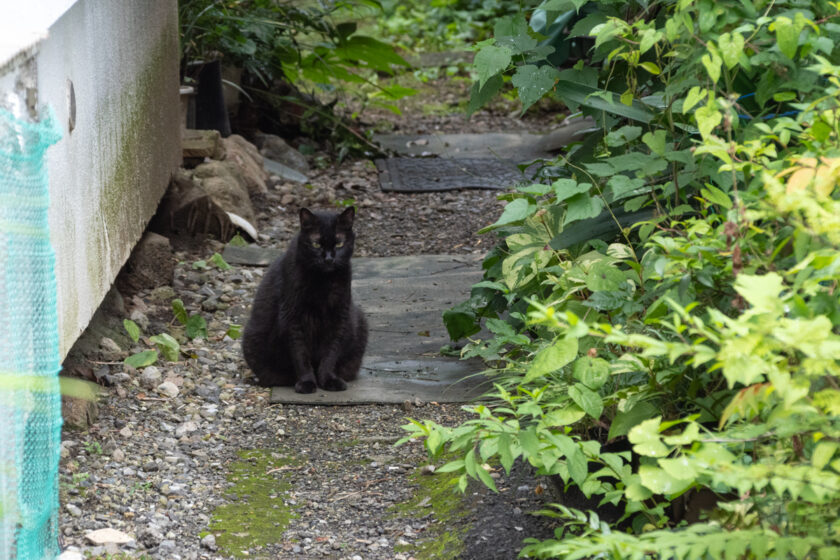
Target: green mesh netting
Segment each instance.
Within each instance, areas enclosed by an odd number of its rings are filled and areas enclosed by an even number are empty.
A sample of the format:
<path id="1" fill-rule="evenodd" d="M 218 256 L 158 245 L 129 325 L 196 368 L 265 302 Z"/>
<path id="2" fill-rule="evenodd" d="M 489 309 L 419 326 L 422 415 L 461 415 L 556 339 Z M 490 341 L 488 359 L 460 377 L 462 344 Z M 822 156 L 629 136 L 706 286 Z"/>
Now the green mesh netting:
<path id="1" fill-rule="evenodd" d="M 0 109 L 0 558 L 24 560 L 56 557 L 58 550 L 58 466 L 60 450 L 61 406 L 58 380 L 59 356 L 54 258 L 48 231 L 48 187 L 45 154 L 48 147 L 58 141 L 60 134 L 51 115 L 39 123 L 25 122 Z"/>

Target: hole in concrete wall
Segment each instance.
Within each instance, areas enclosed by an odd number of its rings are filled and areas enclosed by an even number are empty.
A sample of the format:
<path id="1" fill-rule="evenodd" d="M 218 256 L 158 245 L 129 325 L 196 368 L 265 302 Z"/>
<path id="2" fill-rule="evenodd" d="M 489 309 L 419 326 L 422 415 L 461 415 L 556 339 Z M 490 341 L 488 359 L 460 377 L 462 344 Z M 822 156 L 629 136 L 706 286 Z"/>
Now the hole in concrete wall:
<path id="1" fill-rule="evenodd" d="M 72 82 L 69 78 L 67 81 L 67 88 L 68 132 L 69 133 L 74 130 L 76 123 L 76 103 L 74 87 Z"/>

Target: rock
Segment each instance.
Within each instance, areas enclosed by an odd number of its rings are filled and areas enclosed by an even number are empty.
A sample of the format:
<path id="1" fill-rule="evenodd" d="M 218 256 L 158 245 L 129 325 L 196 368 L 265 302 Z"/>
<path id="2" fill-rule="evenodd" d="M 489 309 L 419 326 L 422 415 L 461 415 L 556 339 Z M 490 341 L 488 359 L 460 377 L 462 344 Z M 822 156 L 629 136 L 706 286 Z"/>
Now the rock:
<path id="1" fill-rule="evenodd" d="M 100 353 L 104 361 L 116 361 L 121 359 L 124 353 L 121 347 L 112 339 L 108 337 L 102 337 L 99 342 L 100 348 Z"/>
<path id="2" fill-rule="evenodd" d="M 176 298 L 176 294 L 174 290 L 171 286 L 161 286 L 154 289 L 149 296 L 152 301 L 160 303 L 169 303 Z"/>
<path id="3" fill-rule="evenodd" d="M 213 161 L 199 165 L 195 171 L 195 177 L 200 187 L 215 204 L 225 212 L 233 213 L 252 224 L 256 223 L 255 213 L 252 205 L 246 180 L 235 164 L 228 162 L 221 162 Z"/>
<path id="4" fill-rule="evenodd" d="M 95 422 L 99 414 L 98 400 L 99 396 L 99 388 L 95 384 L 76 379 L 59 378 L 63 388 L 62 395 L 62 413 L 65 427 L 73 429 L 86 430 Z"/>
<path id="5" fill-rule="evenodd" d="M 310 171 L 310 167 L 305 156 L 284 141 L 281 137 L 271 134 L 265 134 L 259 133 L 256 138 L 262 155 L 283 165 L 297 171 L 302 174 L 306 174 Z"/>
<path id="6" fill-rule="evenodd" d="M 157 392 L 171 398 L 177 397 L 179 393 L 178 387 L 173 383 L 169 381 L 165 381 L 156 387 Z"/>
<path id="7" fill-rule="evenodd" d="M 176 428 L 175 433 L 176 437 L 181 437 L 190 433 L 194 432 L 198 430 L 198 426 L 195 422 L 191 421 L 187 421 L 180 425 Z"/>
<path id="8" fill-rule="evenodd" d="M 153 232 L 146 232 L 132 252 L 123 272 L 119 277 L 119 283 L 121 290 L 125 292 L 136 293 L 143 289 L 154 288 L 171 284 L 175 265 L 175 261 L 172 247 L 168 238 Z M 148 319 L 145 324 L 148 328 Z"/>
<path id="9" fill-rule="evenodd" d="M 124 461 L 125 457 L 125 453 L 120 449 L 116 449 L 112 452 L 111 456 L 112 460 L 117 461 L 115 462 L 120 462 Z"/>
<path id="10" fill-rule="evenodd" d="M 120 429 L 119 433 L 122 437 L 126 438 L 130 438 L 133 434 L 132 430 L 127 426 L 121 429 Z"/>
<path id="11" fill-rule="evenodd" d="M 160 529 L 157 526 L 152 524 L 147 526 L 140 531 L 139 540 L 142 544 L 148 548 L 153 548 L 158 546 L 165 539 Z"/>
<path id="12" fill-rule="evenodd" d="M 130 314 L 129 318 L 133 321 L 144 331 L 149 328 L 149 319 L 145 313 L 138 309 L 134 309 Z"/>
<path id="13" fill-rule="evenodd" d="M 103 528 L 86 533 L 85 538 L 94 545 L 104 545 L 108 543 L 124 544 L 132 541 L 135 539 L 127 534 L 112 528 Z"/>
<path id="14" fill-rule="evenodd" d="M 72 516 L 75 517 L 79 517 L 83 514 L 80 508 L 73 504 L 67 504 L 65 507 L 66 511 Z"/>
<path id="15" fill-rule="evenodd" d="M 157 367 L 153 366 L 147 366 L 142 372 L 139 379 L 142 384 L 148 387 L 153 387 L 158 385 L 162 379 L 162 375 L 160 371 Z"/>
<path id="16" fill-rule="evenodd" d="M 244 179 L 249 195 L 265 194 L 269 191 L 265 183 L 268 179 L 268 174 L 263 167 L 263 159 L 256 147 L 239 135 L 234 134 L 222 140 L 226 153 L 224 161 L 233 163 L 237 165 Z"/>
<path id="17" fill-rule="evenodd" d="M 84 555 L 76 548 L 66 550 L 60 554 L 57 558 L 57 560 L 84 560 Z"/>
<path id="18" fill-rule="evenodd" d="M 200 543 L 203 548 L 213 551 L 217 550 L 215 535 L 211 534 L 207 534 L 204 538 L 201 539 Z"/>
<path id="19" fill-rule="evenodd" d="M 295 169 L 269 158 L 264 158 L 263 164 L 267 172 L 282 179 L 296 183 L 303 184 L 308 182 L 309 178 L 304 174 Z"/>
<path id="20" fill-rule="evenodd" d="M 205 158 L 221 159 L 224 155 L 224 151 L 219 132 L 215 130 L 205 130 L 187 129 L 182 132 L 182 154 L 185 159 L 203 160 Z"/>

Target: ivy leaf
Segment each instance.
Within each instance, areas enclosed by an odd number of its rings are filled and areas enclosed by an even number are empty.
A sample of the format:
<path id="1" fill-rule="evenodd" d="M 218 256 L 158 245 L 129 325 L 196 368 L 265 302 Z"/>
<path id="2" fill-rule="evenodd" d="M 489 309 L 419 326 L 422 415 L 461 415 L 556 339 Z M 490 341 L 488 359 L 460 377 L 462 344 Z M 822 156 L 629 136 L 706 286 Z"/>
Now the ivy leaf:
<path id="1" fill-rule="evenodd" d="M 517 88 L 519 97 L 523 106 L 522 110 L 523 112 L 541 98 L 548 92 L 552 90 L 556 82 L 559 78 L 559 73 L 553 66 L 547 65 L 538 67 L 537 65 L 525 65 L 519 66 L 512 78 L 512 84 Z"/>
<path id="2" fill-rule="evenodd" d="M 573 368 L 573 376 L 591 390 L 597 390 L 605 384 L 610 375 L 610 369 L 609 362 L 601 358 L 595 358 L 588 356 L 582 356 L 577 359 Z"/>
<path id="3" fill-rule="evenodd" d="M 694 86 L 689 91 L 682 106 L 682 113 L 687 114 L 691 109 L 693 107 L 707 95 L 707 90 L 698 86 Z"/>
<path id="4" fill-rule="evenodd" d="M 782 16 L 776 18 L 775 22 L 769 26 L 769 30 L 775 32 L 777 45 L 782 53 L 789 58 L 793 59 L 796 53 L 800 31 L 789 18 Z"/>
<path id="5" fill-rule="evenodd" d="M 656 466 L 648 464 L 639 465 L 639 475 L 643 485 L 655 493 L 667 495 L 675 494 L 684 490 L 694 482 L 693 478 L 681 479 L 676 479 L 664 470 Z"/>
<path id="6" fill-rule="evenodd" d="M 653 133 L 648 132 L 642 137 L 642 141 L 647 145 L 654 154 L 661 156 L 665 155 L 666 138 L 667 134 L 665 130 L 658 129 Z"/>
<path id="7" fill-rule="evenodd" d="M 736 31 L 731 34 L 727 32 L 719 36 L 718 41 L 718 46 L 720 50 L 723 61 L 727 68 L 730 69 L 737 65 L 744 48 L 745 42 L 743 36 Z"/>
<path id="8" fill-rule="evenodd" d="M 568 364 L 577 356 L 578 346 L 578 340 L 575 338 L 562 338 L 557 340 L 551 345 L 539 351 L 531 364 L 525 377 L 522 383 L 527 383 L 557 370 Z"/>
<path id="9" fill-rule="evenodd" d="M 127 357 L 124 361 L 126 365 L 137 369 L 154 364 L 158 359 L 158 352 L 155 350 L 147 350 Z"/>
<path id="10" fill-rule="evenodd" d="M 164 359 L 174 362 L 178 361 L 180 346 L 178 342 L 170 335 L 166 333 L 163 333 L 150 337 L 150 341 L 155 344 L 163 355 Z"/>
<path id="11" fill-rule="evenodd" d="M 701 61 L 707 72 L 713 84 L 717 82 L 720 78 L 722 61 L 720 57 L 717 53 L 714 52 L 705 54 L 701 57 Z"/>
<path id="12" fill-rule="evenodd" d="M 136 343 L 139 339 L 141 332 L 140 327 L 132 320 L 128 319 L 124 319 L 123 323 L 124 327 L 132 341 Z"/>
<path id="13" fill-rule="evenodd" d="M 628 439 L 634 446 L 634 451 L 640 455 L 651 457 L 664 457 L 669 453 L 670 449 L 661 442 L 659 434 L 659 428 L 662 417 L 659 416 L 646 420 L 634 426 L 628 433 Z"/>
<path id="14" fill-rule="evenodd" d="M 200 315 L 191 315 L 187 321 L 185 327 L 185 333 L 190 339 L 199 338 L 207 338 L 208 334 L 206 320 Z"/>
<path id="15" fill-rule="evenodd" d="M 492 77 L 506 70 L 511 61 L 511 51 L 506 47 L 500 47 L 493 45 L 486 45 L 479 50 L 474 59 L 474 66 L 477 70 L 479 81 L 479 88 L 483 88 L 487 81 Z"/>
<path id="16" fill-rule="evenodd" d="M 595 419 L 599 419 L 603 411 L 603 402 L 600 396 L 596 393 L 580 383 L 576 383 L 568 389 L 568 393 L 574 402 L 589 415 Z"/>
<path id="17" fill-rule="evenodd" d="M 710 103 L 696 110 L 694 115 L 697 122 L 699 131 L 704 138 L 708 137 L 711 133 L 722 121 L 722 114 L 714 107 L 712 103 Z"/>
<path id="18" fill-rule="evenodd" d="M 603 207 L 603 203 L 601 199 L 596 197 L 592 197 L 587 193 L 581 193 L 569 199 L 566 213 L 563 224 L 564 226 L 576 221 L 598 216 Z"/>
<path id="19" fill-rule="evenodd" d="M 637 191 L 645 186 L 646 180 L 639 178 L 631 178 L 625 175 L 614 175 L 608 180 L 607 185 L 610 189 L 612 197 L 612 201 L 617 201 L 628 196 L 642 194 Z"/>

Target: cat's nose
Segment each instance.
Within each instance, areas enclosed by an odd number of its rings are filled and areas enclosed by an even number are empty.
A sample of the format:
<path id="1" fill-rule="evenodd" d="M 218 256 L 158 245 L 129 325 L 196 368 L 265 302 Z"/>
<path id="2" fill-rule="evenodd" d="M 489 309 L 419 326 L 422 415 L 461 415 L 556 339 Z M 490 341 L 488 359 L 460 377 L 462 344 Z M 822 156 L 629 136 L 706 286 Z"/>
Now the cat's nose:
<path id="1" fill-rule="evenodd" d="M 328 263 L 332 263 L 334 260 L 334 254 L 331 252 L 327 252 L 325 255 L 325 262 Z"/>

